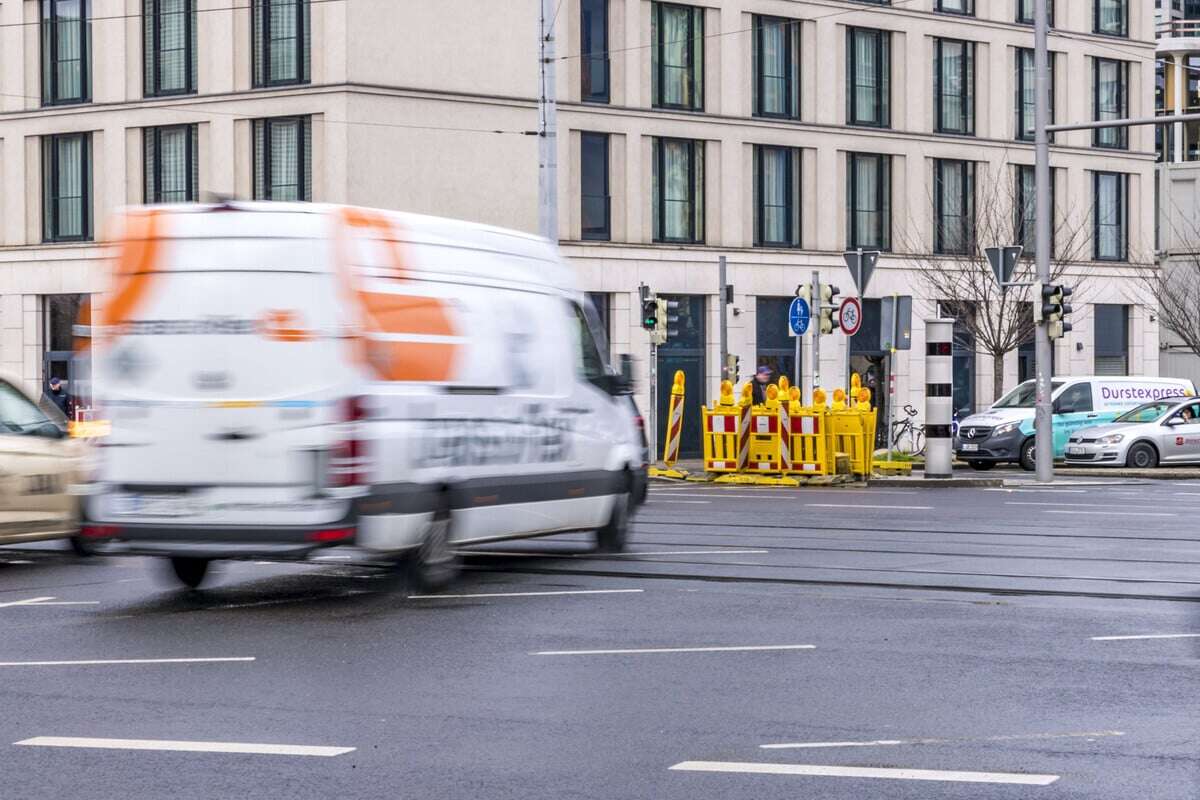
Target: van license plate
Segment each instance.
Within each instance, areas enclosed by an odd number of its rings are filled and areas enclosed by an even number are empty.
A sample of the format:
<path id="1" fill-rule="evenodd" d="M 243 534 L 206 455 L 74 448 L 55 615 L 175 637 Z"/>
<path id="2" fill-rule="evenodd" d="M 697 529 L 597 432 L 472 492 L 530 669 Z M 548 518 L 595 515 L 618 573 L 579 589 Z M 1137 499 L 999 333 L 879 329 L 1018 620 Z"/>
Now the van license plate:
<path id="1" fill-rule="evenodd" d="M 980 449 L 978 444 L 967 444 L 965 443 L 961 445 L 961 450 L 964 452 L 976 452 Z"/>
<path id="2" fill-rule="evenodd" d="M 124 494 L 113 496 L 113 515 L 122 516 L 185 517 L 196 513 L 196 505 L 188 495 L 181 493 L 169 494 Z"/>

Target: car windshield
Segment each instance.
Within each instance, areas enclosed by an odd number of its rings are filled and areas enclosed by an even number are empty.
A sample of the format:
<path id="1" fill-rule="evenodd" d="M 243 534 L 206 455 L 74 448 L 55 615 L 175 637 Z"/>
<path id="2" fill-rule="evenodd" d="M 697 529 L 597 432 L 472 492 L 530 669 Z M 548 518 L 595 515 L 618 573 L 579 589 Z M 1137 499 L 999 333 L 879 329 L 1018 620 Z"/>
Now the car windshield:
<path id="1" fill-rule="evenodd" d="M 991 408 L 1033 408 L 1036 400 L 1036 382 L 1031 380 L 1021 384 L 994 404 Z M 1052 394 L 1063 385 L 1063 381 L 1054 381 L 1052 385 Z"/>
<path id="2" fill-rule="evenodd" d="M 1128 411 L 1115 418 L 1113 422 L 1128 423 L 1146 423 L 1155 421 L 1175 406 L 1177 401 L 1156 401 L 1143 404 Z"/>

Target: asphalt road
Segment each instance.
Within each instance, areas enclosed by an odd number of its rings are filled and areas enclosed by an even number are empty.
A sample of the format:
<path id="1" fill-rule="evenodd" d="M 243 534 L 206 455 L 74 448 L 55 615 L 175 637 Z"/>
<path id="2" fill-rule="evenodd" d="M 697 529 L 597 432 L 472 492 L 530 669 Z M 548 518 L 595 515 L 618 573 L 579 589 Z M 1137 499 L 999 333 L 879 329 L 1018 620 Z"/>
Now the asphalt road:
<path id="1" fill-rule="evenodd" d="M 476 548 L 459 583 L 439 598 L 412 597 L 391 576 L 337 558 L 306 565 L 230 563 L 203 592 L 181 592 L 146 559 L 75 559 L 54 546 L 0 551 L 0 798 L 655 798 L 1042 798 L 1196 800 L 1200 789 L 1200 483 L 1157 482 L 1039 489 L 895 489 L 757 490 L 690 485 L 654 486 L 628 555 L 598 556 L 580 535 Z"/>

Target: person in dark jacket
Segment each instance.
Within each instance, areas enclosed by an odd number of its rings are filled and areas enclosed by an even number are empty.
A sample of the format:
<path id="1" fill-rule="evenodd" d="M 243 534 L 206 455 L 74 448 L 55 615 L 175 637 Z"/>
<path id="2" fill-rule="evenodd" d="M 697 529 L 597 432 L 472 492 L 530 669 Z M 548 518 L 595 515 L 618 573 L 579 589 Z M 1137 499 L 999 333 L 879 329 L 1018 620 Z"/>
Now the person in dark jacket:
<path id="1" fill-rule="evenodd" d="M 68 396 L 62 385 L 61 379 L 54 375 L 49 380 L 46 394 L 49 398 L 59 409 L 64 415 L 69 417 L 68 408 Z"/>
<path id="2" fill-rule="evenodd" d="M 753 404 L 756 405 L 764 404 L 767 399 L 767 387 L 769 386 L 772 373 L 772 369 L 768 366 L 764 365 L 757 368 L 755 379 L 752 383 Z"/>

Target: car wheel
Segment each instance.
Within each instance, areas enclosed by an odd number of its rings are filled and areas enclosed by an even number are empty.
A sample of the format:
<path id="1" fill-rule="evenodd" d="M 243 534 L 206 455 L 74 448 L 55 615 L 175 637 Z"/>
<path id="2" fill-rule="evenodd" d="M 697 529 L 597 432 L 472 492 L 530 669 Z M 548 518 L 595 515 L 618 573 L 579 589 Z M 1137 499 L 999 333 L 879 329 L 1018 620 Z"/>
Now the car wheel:
<path id="1" fill-rule="evenodd" d="M 602 527 L 596 531 L 596 549 L 601 552 L 616 553 L 624 551 L 628 542 L 628 534 L 630 510 L 630 493 L 628 489 L 614 496 L 613 507 L 608 522 Z"/>
<path id="2" fill-rule="evenodd" d="M 1132 468 L 1147 469 L 1157 467 L 1159 461 L 1159 457 L 1155 448 L 1151 445 L 1145 442 L 1140 442 L 1133 444 L 1127 454 L 1126 466 Z"/>
<path id="3" fill-rule="evenodd" d="M 973 469 L 981 471 L 985 471 L 993 469 L 996 465 L 996 462 L 988 461 L 973 460 L 966 463 Z"/>
<path id="4" fill-rule="evenodd" d="M 404 557 L 402 564 L 410 585 L 416 590 L 424 592 L 435 592 L 444 589 L 455 579 L 461 568 L 461 558 L 452 546 L 452 517 L 448 504 L 444 504 L 434 512 L 419 546 Z"/>
<path id="5" fill-rule="evenodd" d="M 1036 443 L 1034 438 L 1030 436 L 1022 445 L 1019 452 L 1019 463 L 1022 468 L 1027 471 L 1034 471 L 1036 467 Z"/>
<path id="6" fill-rule="evenodd" d="M 95 552 L 81 536 L 74 536 L 69 539 L 70 547 L 75 556 L 82 558 L 93 556 Z"/>
<path id="7" fill-rule="evenodd" d="M 170 560 L 172 569 L 177 579 L 187 587 L 195 589 L 201 585 L 208 571 L 210 560 L 202 558 L 180 557 L 172 557 Z"/>

